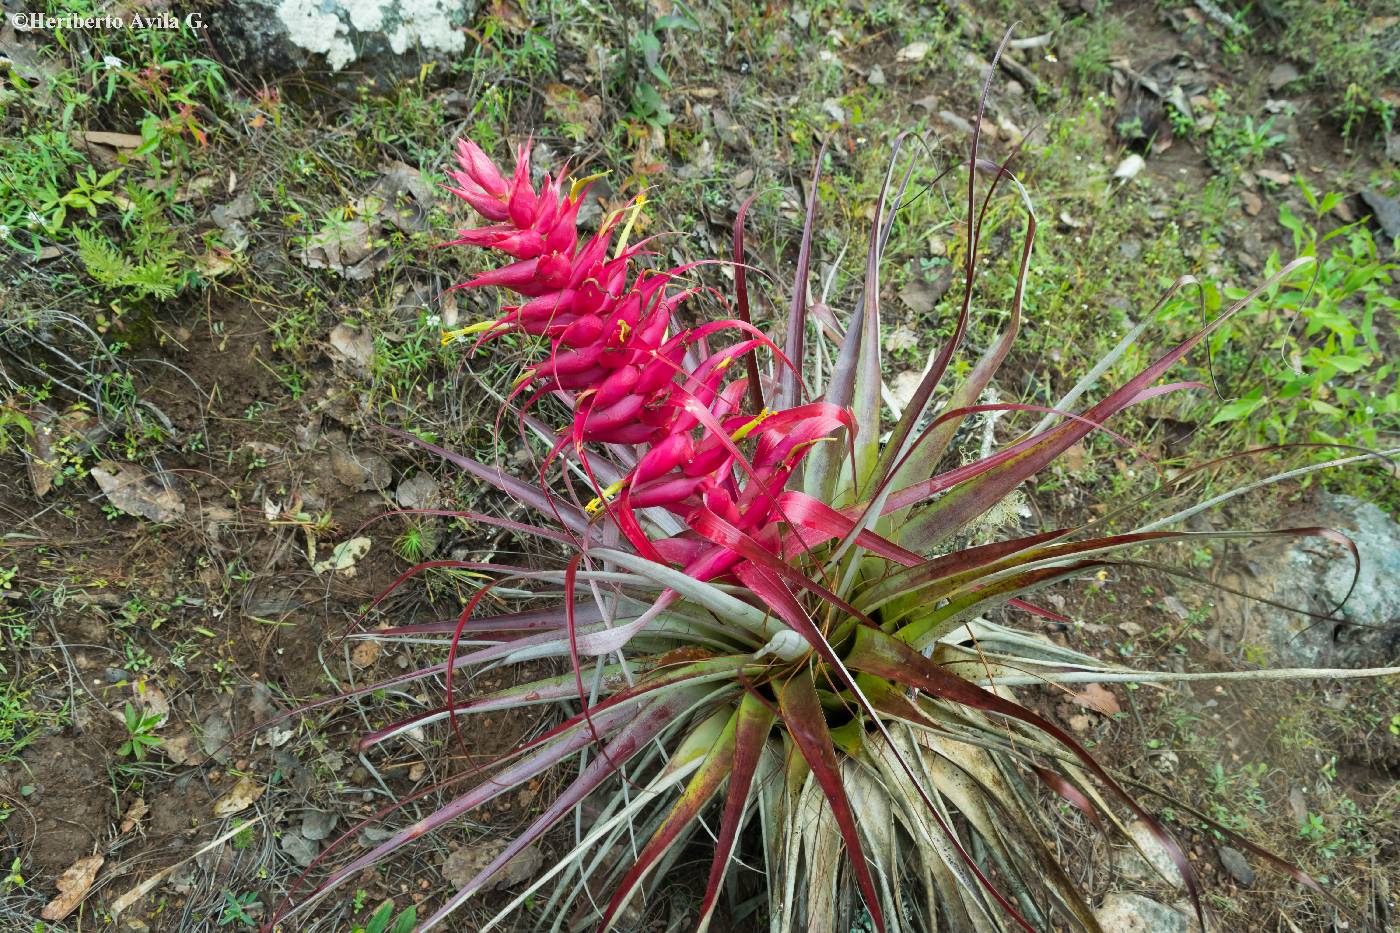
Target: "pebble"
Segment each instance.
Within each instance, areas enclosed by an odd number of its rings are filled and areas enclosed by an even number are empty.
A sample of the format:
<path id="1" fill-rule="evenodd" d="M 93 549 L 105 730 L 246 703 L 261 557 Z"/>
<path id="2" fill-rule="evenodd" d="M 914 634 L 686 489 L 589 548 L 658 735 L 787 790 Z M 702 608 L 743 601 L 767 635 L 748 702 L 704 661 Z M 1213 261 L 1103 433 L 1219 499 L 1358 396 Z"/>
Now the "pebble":
<path id="1" fill-rule="evenodd" d="M 1256 875 L 1243 853 L 1231 847 L 1221 846 L 1217 851 L 1222 865 L 1230 876 L 1239 884 L 1246 887 L 1250 886 L 1254 883 Z"/>
<path id="2" fill-rule="evenodd" d="M 1268 87 L 1272 91 L 1276 92 L 1301 77 L 1298 69 L 1289 62 L 1281 62 L 1272 69 L 1267 78 Z"/>

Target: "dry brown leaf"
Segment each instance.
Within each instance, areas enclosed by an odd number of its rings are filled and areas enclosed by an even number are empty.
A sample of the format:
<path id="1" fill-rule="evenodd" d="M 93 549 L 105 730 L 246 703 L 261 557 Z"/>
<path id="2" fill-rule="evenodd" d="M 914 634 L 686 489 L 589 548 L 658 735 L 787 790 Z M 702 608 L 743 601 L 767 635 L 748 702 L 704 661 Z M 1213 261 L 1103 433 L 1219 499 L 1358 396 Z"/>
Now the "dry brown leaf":
<path id="1" fill-rule="evenodd" d="M 580 125 L 589 136 L 596 133 L 600 130 L 603 111 L 602 101 L 597 96 L 589 95 L 565 84 L 558 82 L 545 85 L 542 89 L 547 112 L 556 119 L 564 123 Z"/>
<path id="2" fill-rule="evenodd" d="M 1071 474 L 1077 474 L 1084 468 L 1087 457 L 1087 451 L 1082 443 L 1076 443 L 1065 451 L 1059 460 Z"/>
<path id="3" fill-rule="evenodd" d="M 300 261 L 309 268 L 327 268 L 355 281 L 368 279 L 390 259 L 389 250 L 375 246 L 370 225 L 362 221 L 353 221 L 332 226 L 308 238 L 299 256 Z"/>
<path id="4" fill-rule="evenodd" d="M 265 788 L 247 776 L 241 776 L 232 788 L 215 801 L 213 808 L 214 815 L 218 817 L 227 817 L 240 812 L 251 806 L 264 793 Z"/>
<path id="5" fill-rule="evenodd" d="M 393 227 L 405 232 L 423 231 L 429 228 L 428 213 L 434 199 L 433 188 L 424 180 L 419 169 L 399 161 L 394 161 L 382 167 L 380 175 L 368 192 L 354 203 L 355 213 L 366 220 Z"/>
<path id="6" fill-rule="evenodd" d="M 497 20 L 509 31 L 522 34 L 530 28 L 530 21 L 523 15 L 520 5 L 512 0 L 491 0 L 488 7 L 489 15 Z"/>
<path id="7" fill-rule="evenodd" d="M 149 811 L 149 807 L 143 798 L 137 798 L 128 808 L 122 818 L 120 825 L 120 832 L 125 833 L 129 832 L 136 827 Z"/>
<path id="8" fill-rule="evenodd" d="M 342 323 L 335 326 L 329 333 L 328 341 L 332 349 L 341 357 L 360 370 L 367 370 L 374 358 L 374 339 L 367 329 L 356 328 Z"/>
<path id="9" fill-rule="evenodd" d="M 109 501 L 120 510 L 131 515 L 162 523 L 173 521 L 185 515 L 185 506 L 176 490 L 164 488 L 156 478 L 134 464 L 124 462 L 102 461 L 91 469 L 91 474 Z"/>
<path id="10" fill-rule="evenodd" d="M 217 278 L 235 269 L 237 265 L 231 254 L 224 251 L 211 249 L 196 257 L 196 265 L 201 274 L 208 278 Z"/>
<path id="11" fill-rule="evenodd" d="M 41 405 L 40 416 L 33 420 L 33 432 L 29 437 L 25 452 L 29 478 L 35 495 L 41 498 L 51 491 L 60 463 L 60 457 L 55 449 L 56 443 L 60 438 L 56 414 Z"/>
<path id="12" fill-rule="evenodd" d="M 85 131 L 82 136 L 88 144 L 106 145 L 119 149 L 135 149 L 141 146 L 144 141 L 140 135 L 136 134 L 101 131 Z"/>
<path id="13" fill-rule="evenodd" d="M 357 668 L 362 670 L 371 666 L 378 658 L 382 650 L 380 644 L 376 641 L 361 641 L 351 650 L 351 662 Z"/>
<path id="14" fill-rule="evenodd" d="M 1088 684 L 1072 698 L 1075 703 L 1100 713 L 1106 716 L 1112 716 L 1121 712 L 1121 708 L 1113 693 L 1101 684 Z"/>
<path id="15" fill-rule="evenodd" d="M 193 200 L 205 198 L 214 187 L 217 180 L 211 175 L 206 174 L 197 176 L 179 187 L 176 191 L 174 198 L 175 203 L 185 203 Z"/>
<path id="16" fill-rule="evenodd" d="M 329 572 L 341 573 L 348 577 L 353 576 L 353 570 L 356 563 L 367 554 L 373 543 L 369 537 L 360 536 L 336 545 L 329 557 L 313 565 L 313 570 L 318 574 Z"/>
<path id="17" fill-rule="evenodd" d="M 101 855 L 93 855 L 80 858 L 57 879 L 56 886 L 60 893 L 41 910 L 41 918 L 50 921 L 62 921 L 79 905 L 93 885 L 97 874 L 106 859 Z"/>
<path id="18" fill-rule="evenodd" d="M 142 679 L 132 684 L 132 689 L 134 696 L 146 715 L 156 717 L 154 728 L 162 726 L 168 721 L 170 714 L 170 704 L 161 688 L 153 681 Z"/>

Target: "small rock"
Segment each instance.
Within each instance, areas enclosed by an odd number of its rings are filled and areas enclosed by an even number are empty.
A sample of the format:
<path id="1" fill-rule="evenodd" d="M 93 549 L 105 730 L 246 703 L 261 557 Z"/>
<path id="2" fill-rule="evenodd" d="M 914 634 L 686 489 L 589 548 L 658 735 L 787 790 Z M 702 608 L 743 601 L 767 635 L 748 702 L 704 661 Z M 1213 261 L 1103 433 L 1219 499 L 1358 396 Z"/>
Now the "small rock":
<path id="1" fill-rule="evenodd" d="M 1130 637 L 1137 637 L 1141 635 L 1145 632 L 1145 628 L 1141 624 L 1131 621 L 1120 622 L 1118 627 L 1121 632 Z"/>
<path id="2" fill-rule="evenodd" d="M 1387 160 L 1393 163 L 1400 164 L 1400 133 L 1395 133 L 1387 136 L 1385 144 L 1385 156 Z"/>
<path id="3" fill-rule="evenodd" d="M 1189 933 L 1190 922 L 1187 916 L 1169 907 L 1138 894 L 1115 892 L 1106 896 L 1101 906 L 1094 911 L 1095 917 L 1102 929 L 1114 933 Z"/>
<path id="4" fill-rule="evenodd" d="M 878 87 L 885 86 L 887 82 L 883 69 L 877 64 L 870 69 L 867 79 L 870 85 Z"/>
<path id="5" fill-rule="evenodd" d="M 1184 887 L 1184 882 L 1167 848 L 1152 832 L 1148 825 L 1139 819 L 1127 824 L 1128 834 L 1137 847 L 1117 849 L 1115 859 L 1118 868 L 1124 878 L 1135 882 L 1160 883 L 1163 878 L 1174 887 L 1179 889 Z"/>
<path id="6" fill-rule="evenodd" d="M 917 41 L 898 50 L 895 59 L 897 63 L 914 63 L 921 62 L 931 49 L 929 42 Z"/>
<path id="7" fill-rule="evenodd" d="M 1113 177 L 1122 180 L 1129 180 L 1137 176 L 1145 166 L 1145 160 L 1141 155 L 1134 153 L 1129 155 L 1120 162 L 1113 172 Z"/>
<path id="8" fill-rule="evenodd" d="M 1256 876 L 1254 871 L 1243 854 L 1236 849 L 1226 846 L 1220 846 L 1217 851 L 1222 865 L 1230 876 L 1239 884 L 1246 887 L 1250 886 L 1254 883 Z"/>
<path id="9" fill-rule="evenodd" d="M 938 119 L 947 127 L 952 130 L 965 135 L 970 135 L 973 130 L 972 125 L 965 119 L 957 114 L 947 110 L 940 110 L 937 115 Z"/>
<path id="10" fill-rule="evenodd" d="M 1393 244 L 1400 244 L 1400 201 L 1386 196 L 1373 189 L 1368 189 L 1361 192 L 1361 199 L 1372 212 L 1376 222 L 1387 236 L 1391 238 Z"/>
<path id="11" fill-rule="evenodd" d="M 1296 823 L 1303 824 L 1307 816 L 1308 808 L 1303 791 L 1296 786 L 1291 788 L 1287 798 L 1292 816 L 1293 814 Z"/>
<path id="12" fill-rule="evenodd" d="M 1262 198 L 1255 192 L 1248 190 L 1241 190 L 1241 202 L 1246 214 L 1252 217 L 1260 214 L 1264 206 Z"/>
<path id="13" fill-rule="evenodd" d="M 1277 92 L 1298 79 L 1301 75 L 1295 66 L 1287 62 L 1282 62 L 1275 66 L 1270 72 L 1267 78 L 1267 83 L 1271 92 Z"/>
<path id="14" fill-rule="evenodd" d="M 337 480 L 346 486 L 358 490 L 363 490 L 387 487 L 392 478 L 392 470 L 388 462 L 381 456 L 371 453 L 357 454 L 338 446 L 332 446 L 329 452 L 329 457 L 331 469 Z"/>
<path id="15" fill-rule="evenodd" d="M 732 187 L 737 190 L 743 190 L 748 188 L 754 180 L 755 176 L 754 170 L 745 168 L 735 175 L 731 181 Z"/>
<path id="16" fill-rule="evenodd" d="M 477 844 L 466 845 L 452 852 L 445 861 L 442 870 L 442 877 L 455 887 L 461 888 L 483 870 L 503 852 L 508 844 L 504 841 L 484 841 Z M 515 886 L 535 876 L 544 862 L 538 847 L 531 846 L 517 855 L 490 879 L 480 890 L 487 891 Z"/>
<path id="17" fill-rule="evenodd" d="M 832 98 L 826 98 L 822 103 L 823 112 L 839 125 L 844 126 L 846 122 L 846 113 L 844 109 L 836 99 Z"/>
<path id="18" fill-rule="evenodd" d="M 1085 733 L 1089 731 L 1092 725 L 1090 718 L 1084 714 L 1076 714 L 1069 717 L 1068 724 L 1073 731 L 1080 733 Z"/>
<path id="19" fill-rule="evenodd" d="M 1135 238 L 1128 237 L 1121 240 L 1119 244 L 1119 251 L 1121 256 L 1126 260 L 1131 262 L 1137 259 L 1141 253 L 1141 242 Z"/>

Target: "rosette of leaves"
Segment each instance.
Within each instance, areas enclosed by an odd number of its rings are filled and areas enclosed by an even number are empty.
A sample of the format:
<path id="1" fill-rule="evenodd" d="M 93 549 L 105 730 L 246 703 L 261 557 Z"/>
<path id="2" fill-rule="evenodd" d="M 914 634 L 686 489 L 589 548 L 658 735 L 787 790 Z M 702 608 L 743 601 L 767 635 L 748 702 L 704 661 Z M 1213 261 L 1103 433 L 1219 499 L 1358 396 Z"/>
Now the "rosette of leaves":
<path id="1" fill-rule="evenodd" d="M 280 914 L 301 910 L 404 847 L 551 771 L 564 775 L 562 787 L 494 859 L 429 913 L 419 929 L 434 928 L 486 887 L 511 859 L 553 831 L 556 856 L 479 930 L 526 918 L 550 929 L 616 928 L 625 908 L 661 883 L 693 842 L 708 847 L 709 864 L 694 916 L 700 930 L 723 914 L 724 929 L 759 915 L 772 930 L 926 930 L 1101 929 L 1051 841 L 1071 816 L 1131 842 L 1124 819 L 1139 818 L 1170 854 L 1200 914 L 1199 882 L 1172 833 L 1073 737 L 1017 699 L 1019 685 L 1166 680 L 1177 675 L 1133 671 L 1051 643 L 1032 625 L 991 621 L 1062 616 L 1034 604 L 1038 589 L 1118 567 L 1144 566 L 1186 574 L 1151 554 L 1165 544 L 1284 535 L 1348 540 L 1321 527 L 1203 533 L 1175 530 L 1185 518 L 1247 488 L 1165 515 L 1159 505 L 1189 471 L 1137 503 L 1124 503 L 1090 524 L 1017 535 L 983 521 L 1024 483 L 1124 409 L 1197 384 L 1164 381 L 1172 367 L 1252 299 L 1303 263 L 1291 264 L 1092 405 L 1068 410 L 1107 367 L 1107 360 L 1057 407 L 980 402 L 1017 336 L 1036 223 L 1028 198 L 1006 167 L 981 158 L 975 130 L 968 160 L 962 299 L 952 337 L 931 355 L 916 393 L 891 428 L 882 423 L 880 306 L 882 253 L 911 176 L 887 175 L 867 253 L 863 293 L 843 327 L 810 327 L 807 284 L 817 204 L 808 205 L 783 347 L 760 364 L 764 340 L 747 344 L 742 382 L 752 424 L 817 400 L 838 415 L 780 487 L 759 490 L 773 517 L 760 537 L 703 500 L 672 508 L 635 507 L 621 494 L 649 445 L 591 444 L 506 404 L 551 454 L 528 479 L 403 435 L 532 510 L 533 523 L 453 512 L 555 546 L 563 556 L 555 567 L 435 561 L 413 568 L 459 567 L 490 578 L 456 620 L 376 630 L 362 637 L 441 642 L 445 659 L 355 692 L 362 697 L 434 677 L 447 680 L 443 703 L 364 737 L 367 752 L 425 724 L 446 723 L 467 748 L 471 716 L 530 705 L 563 706 L 563 718 L 481 772 L 463 773 L 429 789 L 447 802 L 330 871 Z M 1017 290 L 1000 335 L 955 379 L 973 314 L 983 221 L 994 196 L 1008 190 L 1025 209 Z M 991 412 L 1033 412 L 1046 420 L 991 452 L 962 463 L 954 444 L 960 425 Z M 765 482 L 752 463 L 763 440 L 697 409 L 698 432 L 726 448 L 735 484 Z M 490 666 L 535 664 L 555 658 L 564 672 L 483 695 L 457 695 L 463 673 Z M 735 235 L 737 321 L 748 320 L 742 211 Z M 705 577 L 678 555 L 728 555 L 726 572 Z M 678 379 L 726 349 L 691 344 Z M 522 600 L 518 610 L 485 616 L 478 611 L 493 593 Z M 1321 892 L 1315 881 L 1246 841 L 1237 842 Z M 1145 516 L 1130 532 L 1106 530 L 1130 513 Z M 587 390 L 553 393 L 578 408 Z M 731 895 L 763 878 L 756 896 Z M 390 821 L 405 801 L 372 818 Z"/>

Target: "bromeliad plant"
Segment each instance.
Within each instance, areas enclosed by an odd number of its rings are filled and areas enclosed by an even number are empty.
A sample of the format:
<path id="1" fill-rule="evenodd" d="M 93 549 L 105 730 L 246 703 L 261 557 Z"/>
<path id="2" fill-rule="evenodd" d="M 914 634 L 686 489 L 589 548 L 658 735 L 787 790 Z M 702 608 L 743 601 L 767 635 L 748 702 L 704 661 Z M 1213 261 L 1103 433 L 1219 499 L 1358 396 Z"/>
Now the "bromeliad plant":
<path id="1" fill-rule="evenodd" d="M 1063 802 L 1106 830 L 1125 833 L 1125 815 L 1141 820 L 1170 854 L 1200 912 L 1197 880 L 1174 837 L 1075 738 L 1016 699 L 1015 686 L 1155 679 L 1055 645 L 1028 628 L 990 621 L 993 610 L 1062 619 L 1031 602 L 1045 586 L 1117 566 L 1166 566 L 1128 552 L 1174 542 L 1261 535 L 1170 530 L 1203 505 L 1112 535 L 1106 521 L 989 541 L 985 516 L 1057 456 L 1126 408 L 1195 384 L 1160 382 L 1171 367 L 1270 283 L 1240 300 L 1213 323 L 1083 411 L 980 401 L 1016 337 L 1036 217 L 1006 168 L 980 158 L 975 131 L 969 160 L 963 297 L 952 338 L 929 359 L 919 390 L 892 426 L 881 425 L 880 256 L 911 175 L 887 176 L 868 250 L 863 295 L 843 333 L 828 325 L 809 346 L 808 270 L 817 204 L 809 203 L 783 347 L 749 323 L 742 210 L 735 228 L 733 312 L 689 328 L 680 321 L 714 294 L 688 282 L 695 266 L 650 271 L 646 241 L 628 245 L 639 202 L 581 240 L 575 222 L 590 179 L 569 183 L 564 172 L 532 185 L 527 145 L 507 178 L 472 141 L 459 144 L 452 191 L 493 224 L 465 231 L 457 242 L 496 250 L 513 260 L 461 286 L 504 288 L 520 297 L 496 319 L 448 336 L 484 343 L 510 331 L 538 337 L 547 351 L 520 377 L 502 408 L 549 451 L 529 481 L 420 440 L 421 445 L 535 510 L 537 525 L 472 514 L 471 518 L 563 547 L 568 555 L 555 569 L 439 560 L 413 568 L 463 567 L 491 577 L 456 620 L 377 631 L 371 637 L 444 643 L 446 660 L 357 691 L 361 694 L 427 678 L 446 679 L 444 704 L 364 737 L 368 749 L 424 724 L 447 721 L 460 740 L 467 716 L 531 704 L 565 704 L 568 717 L 495 763 L 489 775 L 463 774 L 431 789 L 449 802 L 334 870 L 292 909 L 299 910 L 404 846 L 545 773 L 577 762 L 564 787 L 501 853 L 421 924 L 432 929 L 481 890 L 514 857 L 576 813 L 573 840 L 483 930 L 524 908 L 551 929 L 611 928 L 629 903 L 662 880 L 703 825 L 714 846 L 696 925 L 707 928 L 737 861 L 767 873 L 767 922 L 774 931 L 850 929 L 864 914 L 876 930 L 1100 929 L 1051 845 Z M 971 322 L 983 216 L 996 191 L 1010 185 L 1027 210 L 1018 284 L 1005 329 L 959 382 L 950 378 Z M 970 417 L 1036 411 L 1047 421 L 992 453 L 948 467 L 957 431 Z M 468 670 L 567 658 L 567 672 L 482 696 L 459 697 L 453 688 Z M 546 398 L 568 406 L 570 422 L 557 431 L 535 415 Z M 502 595 L 527 601 L 520 610 L 482 617 L 484 600 Z M 1318 527 L 1261 533 L 1344 538 Z M 1151 498 L 1113 512 L 1151 511 Z"/>

